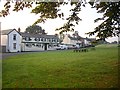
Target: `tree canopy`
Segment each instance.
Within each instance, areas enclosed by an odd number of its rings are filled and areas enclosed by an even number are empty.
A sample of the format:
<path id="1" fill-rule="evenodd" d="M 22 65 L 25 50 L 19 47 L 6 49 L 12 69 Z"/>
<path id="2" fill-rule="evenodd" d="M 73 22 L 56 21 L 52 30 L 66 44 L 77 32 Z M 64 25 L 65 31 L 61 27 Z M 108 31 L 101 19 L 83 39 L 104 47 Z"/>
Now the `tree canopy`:
<path id="1" fill-rule="evenodd" d="M 101 1 L 99 0 L 96 1 L 100 1 L 96 3 L 95 1 L 97 0 L 91 0 L 89 3 L 86 3 L 86 0 L 71 0 L 70 4 L 74 7 L 70 10 L 71 14 L 69 17 L 65 18 L 67 21 L 63 26 L 59 28 L 59 27 L 55 30 L 59 30 L 61 34 L 63 32 L 74 31 L 75 24 L 76 26 L 81 20 L 81 19 L 78 15 L 81 10 L 82 5 L 84 8 L 86 4 L 90 4 L 92 8 L 97 8 L 95 9 L 99 12 L 96 13 L 103 13 L 103 17 L 99 18 L 98 18 L 94 21 L 97 22 L 101 20 L 103 20 L 103 21 L 100 25 L 95 28 L 93 32 L 88 32 L 87 34 L 91 35 L 90 36 L 95 34 L 95 32 L 100 39 L 105 39 L 105 38 L 114 36 L 119 35 L 120 31 L 120 1 L 116 2 L 112 2 L 115 0 L 108 0 L 108 2 L 99 2 Z M 34 23 L 34 25 L 38 23 L 44 22 L 48 19 L 54 19 L 58 17 L 62 19 L 63 17 L 64 19 L 64 12 L 62 12 L 60 8 L 58 8 L 62 6 L 63 5 L 68 5 L 68 2 L 64 2 L 63 0 L 57 0 L 53 2 L 50 0 L 48 1 L 50 2 L 36 2 L 36 6 L 32 11 L 32 13 L 39 14 L 40 18 Z M 26 7 L 28 8 L 32 7 L 33 2 L 25 2 L 17 1 L 15 3 L 13 11 L 17 11 L 22 10 Z M 9 13 L 9 9 L 11 6 L 10 2 L 9 1 L 4 5 L 5 9 L 0 12 L 0 16 L 6 17 Z M 62 13 L 58 13 L 60 10 Z"/>
<path id="2" fill-rule="evenodd" d="M 91 35 L 95 35 L 93 34 L 97 33 L 97 36 L 102 39 L 109 37 L 116 36 L 116 35 L 119 36 L 120 32 L 120 1 L 118 2 L 100 2 L 100 3 L 95 5 L 94 7 L 93 3 L 94 2 L 90 3 L 92 2 L 89 3 L 93 6 L 93 8 L 96 8 L 97 9 L 97 13 L 103 13 L 103 15 L 101 18 L 97 18 L 96 20 L 93 21 L 97 22 L 101 20 L 103 20 L 103 22 L 98 26 L 97 26 L 93 32 L 89 32 L 88 34 Z"/>
<path id="3" fill-rule="evenodd" d="M 32 25 L 34 26 L 28 26 L 25 31 L 25 33 L 38 34 L 46 34 L 44 29 L 41 28 L 43 27 L 36 25 Z"/>

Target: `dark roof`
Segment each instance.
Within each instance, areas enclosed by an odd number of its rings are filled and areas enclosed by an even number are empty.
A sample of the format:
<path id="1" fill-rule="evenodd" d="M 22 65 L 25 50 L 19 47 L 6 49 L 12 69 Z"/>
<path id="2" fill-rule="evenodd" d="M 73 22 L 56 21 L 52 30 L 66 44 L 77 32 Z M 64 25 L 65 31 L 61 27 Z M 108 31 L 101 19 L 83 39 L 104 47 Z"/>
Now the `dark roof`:
<path id="1" fill-rule="evenodd" d="M 13 29 L 9 29 L 7 30 L 3 30 L 1 31 L 1 35 L 6 35 L 13 31 Z"/>
<path id="2" fill-rule="evenodd" d="M 90 41 L 95 41 L 97 39 L 93 38 L 84 38 L 80 36 L 77 36 L 77 38 L 75 37 L 71 37 L 69 34 L 68 37 L 72 40 L 80 40 L 87 39 L 85 40 L 92 42 Z"/>
<path id="3" fill-rule="evenodd" d="M 2 30 L 1 32 L 1 35 L 7 35 L 14 30 L 20 34 L 16 29 L 10 29 L 6 30 Z"/>
<path id="4" fill-rule="evenodd" d="M 78 38 L 74 37 L 68 36 L 71 40 L 79 40 L 84 39 L 80 36 L 76 37 Z"/>
<path id="5" fill-rule="evenodd" d="M 88 41 L 95 41 L 97 39 L 93 38 L 83 38 L 86 39 Z"/>
<path id="6" fill-rule="evenodd" d="M 54 35 L 50 35 L 38 34 L 33 34 L 20 32 L 21 36 L 25 37 L 29 37 L 42 38 L 49 38 L 60 39 L 58 37 Z"/>
<path id="7" fill-rule="evenodd" d="M 57 36 L 53 35 L 49 35 L 37 34 L 32 34 L 21 32 L 20 33 L 17 31 L 20 35 L 25 37 L 29 37 L 42 38 L 50 38 L 59 39 Z M 17 30 L 15 29 L 10 29 L 6 30 L 2 30 L 1 32 L 1 35 L 7 35 L 14 30 Z"/>

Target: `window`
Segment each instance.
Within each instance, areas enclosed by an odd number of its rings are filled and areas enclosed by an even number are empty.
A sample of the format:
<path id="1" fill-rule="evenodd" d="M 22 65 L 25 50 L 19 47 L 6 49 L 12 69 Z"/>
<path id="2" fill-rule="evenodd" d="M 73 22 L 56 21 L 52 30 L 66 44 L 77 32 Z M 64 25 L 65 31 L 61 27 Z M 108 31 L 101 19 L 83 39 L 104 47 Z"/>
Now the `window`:
<path id="1" fill-rule="evenodd" d="M 33 40 L 29 37 L 25 37 L 25 38 L 26 41 L 30 41 Z"/>
<path id="2" fill-rule="evenodd" d="M 40 41 L 40 39 L 38 38 L 33 39 L 36 41 Z"/>
<path id="3" fill-rule="evenodd" d="M 39 41 L 41 41 L 41 38 L 39 38 Z"/>
<path id="4" fill-rule="evenodd" d="M 50 38 L 49 41 L 50 42 L 51 42 Z"/>
<path id="5" fill-rule="evenodd" d="M 13 40 L 16 40 L 16 34 L 13 34 Z"/>
<path id="6" fill-rule="evenodd" d="M 37 38 L 33 39 L 36 41 L 37 41 Z"/>
<path id="7" fill-rule="evenodd" d="M 16 49 L 16 43 L 13 43 L 13 49 Z"/>
<path id="8" fill-rule="evenodd" d="M 33 46 L 35 46 L 34 42 L 32 45 Z"/>
<path id="9" fill-rule="evenodd" d="M 52 42 L 54 42 L 54 39 L 52 39 Z"/>
<path id="10" fill-rule="evenodd" d="M 36 45 L 37 47 L 41 47 L 41 44 L 37 43 Z"/>
<path id="11" fill-rule="evenodd" d="M 48 39 L 44 38 L 44 42 L 45 41 Z"/>
<path id="12" fill-rule="evenodd" d="M 57 39 L 55 39 L 55 42 L 57 42 Z"/>
<path id="13" fill-rule="evenodd" d="M 22 37 L 23 40 L 25 40 L 25 37 Z"/>
<path id="14" fill-rule="evenodd" d="M 50 39 L 48 37 L 47 41 L 50 42 Z"/>
<path id="15" fill-rule="evenodd" d="M 43 41 L 43 38 L 41 38 L 41 41 Z"/>
<path id="16" fill-rule="evenodd" d="M 59 42 L 57 38 L 56 41 L 57 42 Z"/>
<path id="17" fill-rule="evenodd" d="M 27 43 L 25 44 L 27 48 L 28 47 L 31 48 L 32 46 L 32 44 L 31 43 Z"/>
<path id="18" fill-rule="evenodd" d="M 52 42 L 55 42 L 55 39 L 52 39 Z"/>
<path id="19" fill-rule="evenodd" d="M 52 48 L 52 44 L 50 44 L 49 43 L 48 48 Z"/>

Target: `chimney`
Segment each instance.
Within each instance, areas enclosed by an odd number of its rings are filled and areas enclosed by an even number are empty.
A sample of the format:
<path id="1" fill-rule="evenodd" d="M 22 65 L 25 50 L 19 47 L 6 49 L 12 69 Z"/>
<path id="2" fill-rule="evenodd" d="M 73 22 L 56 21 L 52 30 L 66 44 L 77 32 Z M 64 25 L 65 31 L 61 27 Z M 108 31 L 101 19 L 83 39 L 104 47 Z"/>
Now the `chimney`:
<path id="1" fill-rule="evenodd" d="M 18 32 L 21 32 L 21 30 L 22 29 L 18 28 Z"/>

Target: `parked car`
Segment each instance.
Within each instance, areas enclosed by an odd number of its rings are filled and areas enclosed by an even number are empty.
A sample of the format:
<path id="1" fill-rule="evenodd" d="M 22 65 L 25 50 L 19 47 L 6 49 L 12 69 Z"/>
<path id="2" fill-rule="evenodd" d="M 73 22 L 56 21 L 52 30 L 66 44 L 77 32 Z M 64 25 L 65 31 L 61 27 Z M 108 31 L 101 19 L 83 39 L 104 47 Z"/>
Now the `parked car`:
<path id="1" fill-rule="evenodd" d="M 68 46 L 64 45 L 59 45 L 55 47 L 57 51 L 58 50 L 63 50 L 68 49 Z"/>
<path id="2" fill-rule="evenodd" d="M 74 49 L 76 47 L 72 46 L 68 46 L 68 49 Z"/>
<path id="3" fill-rule="evenodd" d="M 75 48 L 78 49 L 81 47 L 79 45 L 75 45 Z"/>
<path id="4" fill-rule="evenodd" d="M 57 50 L 61 50 L 61 47 L 60 46 L 56 46 L 55 49 Z"/>
<path id="5" fill-rule="evenodd" d="M 70 45 L 69 44 L 68 49 L 76 49 L 76 46 L 74 45 Z"/>
<path id="6" fill-rule="evenodd" d="M 68 49 L 68 46 L 66 45 L 61 45 L 60 44 L 61 50 Z"/>

